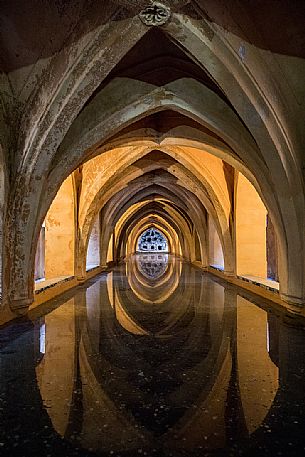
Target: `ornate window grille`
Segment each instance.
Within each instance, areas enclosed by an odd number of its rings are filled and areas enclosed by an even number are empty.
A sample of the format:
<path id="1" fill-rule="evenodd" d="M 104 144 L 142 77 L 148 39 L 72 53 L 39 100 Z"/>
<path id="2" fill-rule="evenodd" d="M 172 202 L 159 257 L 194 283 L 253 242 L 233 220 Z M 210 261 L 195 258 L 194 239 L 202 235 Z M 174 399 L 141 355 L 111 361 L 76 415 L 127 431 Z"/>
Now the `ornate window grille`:
<path id="1" fill-rule="evenodd" d="M 137 251 L 140 252 L 168 252 L 168 242 L 164 235 L 160 231 L 153 227 L 150 228 L 143 232 L 139 238 L 138 242 Z"/>

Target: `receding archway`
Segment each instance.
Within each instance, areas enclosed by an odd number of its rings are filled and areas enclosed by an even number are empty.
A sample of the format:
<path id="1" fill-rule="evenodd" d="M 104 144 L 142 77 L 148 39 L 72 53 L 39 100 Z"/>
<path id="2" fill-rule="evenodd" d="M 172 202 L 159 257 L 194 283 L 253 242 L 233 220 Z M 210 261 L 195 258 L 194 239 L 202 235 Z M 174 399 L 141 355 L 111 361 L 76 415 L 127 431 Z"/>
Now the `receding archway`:
<path id="1" fill-rule="evenodd" d="M 214 27 L 207 19 L 203 17 L 204 29 L 183 15 L 173 13 L 169 21 L 161 30 L 170 41 L 178 43 L 181 49 L 204 69 L 205 76 L 209 75 L 209 90 L 200 78 L 180 76 L 177 80 L 164 83 L 158 86 L 124 76 L 112 77 L 106 84 L 99 86 L 125 55 L 149 31 L 136 17 L 111 24 L 102 47 L 95 38 L 90 41 L 86 49 L 80 50 L 71 69 L 46 91 L 54 97 L 41 97 L 44 102 L 39 104 L 40 98 L 46 85 L 39 86 L 33 106 L 39 106 L 32 121 L 33 129 L 20 129 L 27 131 L 19 154 L 28 160 L 21 160 L 16 174 L 17 178 L 11 193 L 8 227 L 10 234 L 7 251 L 10 298 L 12 308 L 27 306 L 32 299 L 31 283 L 26 272 L 33 271 L 35 252 L 31 244 L 36 243 L 41 225 L 50 204 L 61 182 L 78 166 L 92 154 L 96 154 L 97 146 L 102 145 L 136 121 L 158 110 L 172 109 L 189 116 L 225 142 L 239 165 L 248 169 L 267 208 L 279 241 L 279 271 L 282 296 L 288 301 L 303 303 L 305 294 L 304 267 L 305 261 L 297 254 L 304 249 L 304 196 L 301 173 L 297 156 L 299 149 L 295 143 L 291 122 L 285 114 L 285 105 L 261 65 L 246 67 L 240 64 L 240 58 L 222 30 Z M 118 44 L 116 38 L 119 29 L 131 32 L 126 42 Z M 30 201 L 33 212 L 38 217 L 30 221 L 28 207 Z M 114 50 L 110 43 L 114 44 L 115 52 L 113 59 L 109 59 L 109 49 Z M 116 95 L 109 106 L 107 91 Z M 91 71 L 97 63 L 104 70 L 99 72 Z M 256 63 L 260 61 L 257 51 L 252 52 Z M 79 127 L 84 125 L 89 126 L 85 134 Z M 201 104 L 203 97 L 206 102 L 203 110 Z M 48 178 L 41 180 L 41 173 Z M 16 253 L 13 245 L 19 246 Z M 66 87 L 74 88 L 67 92 Z M 209 33 L 214 39 L 208 39 Z M 60 68 L 60 59 L 56 62 Z"/>

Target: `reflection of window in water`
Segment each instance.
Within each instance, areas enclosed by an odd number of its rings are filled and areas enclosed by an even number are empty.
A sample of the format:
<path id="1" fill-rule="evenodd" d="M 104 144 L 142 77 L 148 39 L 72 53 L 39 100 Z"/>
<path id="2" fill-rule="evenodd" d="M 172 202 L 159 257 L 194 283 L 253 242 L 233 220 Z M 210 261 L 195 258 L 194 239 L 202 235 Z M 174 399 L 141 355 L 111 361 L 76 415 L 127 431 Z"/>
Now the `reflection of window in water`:
<path id="1" fill-rule="evenodd" d="M 139 237 L 137 250 L 140 252 L 168 252 L 168 243 L 165 237 L 160 231 L 153 227 L 148 229 Z"/>
<path id="2" fill-rule="evenodd" d="M 40 348 L 40 352 L 41 354 L 45 354 L 45 337 L 46 325 L 44 324 L 40 326 L 39 344 Z"/>
<path id="3" fill-rule="evenodd" d="M 149 255 L 140 255 L 138 259 L 137 258 L 138 267 L 140 271 L 143 275 L 149 279 L 156 279 L 161 277 L 165 273 L 168 263 L 168 254 L 151 254 Z"/>

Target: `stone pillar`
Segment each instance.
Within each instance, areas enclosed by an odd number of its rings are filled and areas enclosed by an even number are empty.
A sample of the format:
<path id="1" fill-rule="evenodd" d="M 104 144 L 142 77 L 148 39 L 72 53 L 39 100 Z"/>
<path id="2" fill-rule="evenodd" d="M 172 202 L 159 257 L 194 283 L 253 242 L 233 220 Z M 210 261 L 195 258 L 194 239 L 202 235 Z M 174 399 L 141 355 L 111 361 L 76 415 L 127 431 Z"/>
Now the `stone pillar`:
<path id="1" fill-rule="evenodd" d="M 276 234 L 271 220 L 268 214 L 267 217 L 266 235 L 267 249 L 267 277 L 276 281 L 279 281 L 278 270 L 278 254 Z"/>

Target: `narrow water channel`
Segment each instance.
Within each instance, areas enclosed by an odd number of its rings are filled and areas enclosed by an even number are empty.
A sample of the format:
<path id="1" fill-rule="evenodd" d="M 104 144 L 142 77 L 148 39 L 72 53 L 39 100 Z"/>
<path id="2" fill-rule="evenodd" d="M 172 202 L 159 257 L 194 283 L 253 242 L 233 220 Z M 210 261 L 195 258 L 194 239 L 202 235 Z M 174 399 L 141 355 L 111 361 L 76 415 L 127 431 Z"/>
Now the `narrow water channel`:
<path id="1" fill-rule="evenodd" d="M 305 455 L 305 334 L 302 322 L 274 311 L 263 299 L 256 303 L 245 291 L 226 284 L 167 254 L 144 254 L 133 257 L 127 262 L 46 306 L 19 321 L 2 328 L 0 332 L 0 411 L 1 425 L 0 456 L 154 456 L 158 457 L 207 456 L 300 456 Z"/>

